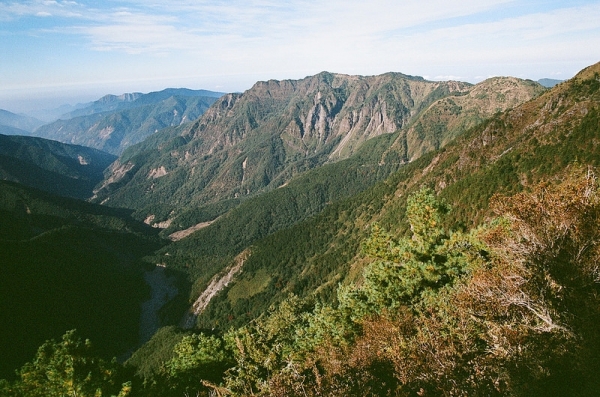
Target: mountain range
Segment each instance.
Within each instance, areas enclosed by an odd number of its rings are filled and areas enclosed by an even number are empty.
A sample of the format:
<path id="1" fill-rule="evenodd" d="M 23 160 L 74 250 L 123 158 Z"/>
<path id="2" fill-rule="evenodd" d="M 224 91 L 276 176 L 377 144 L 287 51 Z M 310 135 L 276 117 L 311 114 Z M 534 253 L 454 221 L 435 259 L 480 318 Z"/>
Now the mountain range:
<path id="1" fill-rule="evenodd" d="M 194 90 L 183 88 L 168 88 L 168 89 L 144 94 L 139 92 L 130 93 L 126 93 L 119 95 L 107 95 L 95 101 L 88 104 L 82 104 L 75 110 L 64 114 L 59 118 L 65 120 L 77 117 L 91 115 L 99 113 L 111 112 L 139 107 L 145 105 L 156 104 L 172 97 L 195 97 L 218 98 L 225 94 L 206 90 Z"/>
<path id="2" fill-rule="evenodd" d="M 29 116 L 20 115 L 4 110 L 0 109 L 0 133 L 7 135 L 28 135 L 37 128 L 44 124 L 44 122 Z"/>
<path id="3" fill-rule="evenodd" d="M 544 87 L 551 88 L 558 84 L 562 82 L 564 80 L 560 80 L 554 79 L 545 78 L 543 79 L 538 80 L 538 83 L 544 86 Z"/>
<path id="4" fill-rule="evenodd" d="M 170 126 L 183 124 L 194 120 L 204 113 L 204 111 L 223 94 L 204 90 L 172 89 L 167 89 L 162 91 L 145 94 L 135 93 L 125 94 L 118 96 L 109 95 L 82 108 L 64 115 L 65 119 L 46 124 L 35 130 L 34 135 L 67 143 L 87 146 L 115 154 L 120 154 L 125 148 L 142 141 L 147 137 L 161 129 Z"/>
<path id="5" fill-rule="evenodd" d="M 154 135 L 151 140 L 130 148 L 111 166 L 106 179 L 97 190 L 93 201 L 136 209 L 140 218 L 169 224 L 191 207 L 213 206 L 223 200 L 240 200 L 285 185 L 296 175 L 324 164 L 348 158 L 370 139 L 379 135 L 402 131 L 379 161 L 393 165 L 402 165 L 417 158 L 424 152 L 441 147 L 455 136 L 495 113 L 529 99 L 543 91 L 543 87 L 534 82 L 509 78 L 494 78 L 475 85 L 457 82 L 430 82 L 421 78 L 392 73 L 370 77 L 339 75 L 324 72 L 301 80 L 259 82 L 243 94 L 229 94 L 223 97 L 194 123 L 176 130 L 165 130 Z M 135 193 L 143 190 L 146 194 L 142 197 Z"/>
<path id="6" fill-rule="evenodd" d="M 2 279 L 4 295 L 0 318 L 19 318 L 3 335 L 2 354 L 9 358 L 0 377 L 23 362 L 24 353 L 33 355 L 34 346 L 75 326 L 99 340 L 106 357 L 139 347 L 127 363 L 146 381 L 132 384 L 136 395 L 177 395 L 224 390 L 237 394 L 249 383 L 271 395 L 311 394 L 310 390 L 376 390 L 382 386 L 423 393 L 441 390 L 432 379 L 412 384 L 399 376 L 423 370 L 399 368 L 419 361 L 390 359 L 387 352 L 401 349 L 423 330 L 409 330 L 401 318 L 435 319 L 451 305 L 452 284 L 368 316 L 353 325 L 361 331 L 334 332 L 344 326 L 338 311 L 351 301 L 362 311 L 360 289 L 379 277 L 383 286 L 406 283 L 408 279 L 388 280 L 385 265 L 395 255 L 410 255 L 403 244 L 421 244 L 408 210 L 424 186 L 442 201 L 448 217 L 427 227 L 472 236 L 447 238 L 443 249 L 464 251 L 486 263 L 496 263 L 485 246 L 472 246 L 475 231 L 491 220 L 493 195 L 511 196 L 552 187 L 584 169 L 589 178 L 599 166 L 600 63 L 584 69 L 572 79 L 548 89 L 533 81 L 499 76 L 474 85 L 455 81 L 436 82 L 396 73 L 373 76 L 350 76 L 325 72 L 299 80 L 258 82 L 245 93 L 222 95 L 191 124 L 172 123 L 134 144 L 112 145 L 119 158 L 94 152 L 102 161 L 93 173 L 96 184 L 90 204 L 10 182 L 0 182 L 2 267 L 10 277 Z M 469 333 L 491 326 L 490 339 L 473 339 L 486 357 L 471 355 L 461 370 L 500 371 L 505 383 L 520 378 L 500 370 L 510 366 L 496 345 L 515 341 L 530 348 L 526 339 L 539 334 L 538 346 L 559 346 L 554 353 L 561 351 L 563 329 L 549 327 L 546 315 L 586 322 L 584 315 L 534 310 L 544 322 L 539 327 L 511 326 L 497 335 L 502 318 L 483 317 L 487 306 L 483 302 L 471 312 Z M 73 180 L 90 178 L 80 148 L 36 138 L 1 136 L 2 159 L 20 165 L 0 168 L 7 179 L 24 183 L 27 174 L 45 172 L 72 176 Z M 151 294 L 144 285 L 144 271 L 163 268 L 180 293 L 160 308 L 161 330 L 144 346 L 136 346 L 140 303 Z M 531 387 L 516 382 L 478 387 L 476 376 L 465 375 L 464 389 L 523 395 L 532 390 L 565 390 L 561 376 L 570 370 L 541 357 L 521 375 L 536 374 Z M 34 299 L 23 285 L 52 288 L 50 296 L 66 308 L 78 300 L 111 304 L 90 307 L 103 315 L 96 321 L 85 314 L 85 304 L 57 318 L 77 318 L 81 321 L 52 322 L 51 310 Z M 110 104 L 113 118 L 142 108 L 126 108 L 144 97 L 105 97 L 94 109 Z M 539 284 L 570 301 L 577 294 L 593 297 L 598 286 L 586 284 L 584 292 L 566 292 L 577 279 L 566 277 L 566 285 Z M 434 351 L 446 351 L 448 344 L 435 342 L 454 334 L 463 322 L 451 318 L 430 342 Z M 15 354 L 18 338 L 36 321 L 41 326 L 23 354 Z M 590 341 L 590 352 L 596 352 L 594 332 L 586 325 L 567 329 L 579 340 Z M 433 267 L 459 257 L 439 253 L 423 261 Z M 459 274 L 448 273 L 438 280 L 457 278 L 457 289 L 471 277 L 468 269 Z M 72 284 L 92 288 L 93 296 L 62 283 L 60 263 Z M 327 343 L 307 348 L 306 341 L 320 332 L 330 335 Z M 377 238 L 386 243 L 376 253 L 387 261 L 376 262 L 368 254 Z M 592 390 L 593 382 L 583 376 L 573 392 Z M 555 280 L 556 273 L 531 273 L 533 280 Z M 126 321 L 125 329 L 110 328 L 103 338 L 103 316 L 111 326 Z M 516 355 L 529 361 L 537 352 L 528 350 Z M 126 301 L 119 318 L 110 307 Z M 385 343 L 392 337 L 401 342 L 381 347 L 370 342 Z M 337 358 L 324 359 L 321 350 L 335 352 Z M 597 224 L 596 213 L 589 212 L 590 228 Z M 588 361 L 582 361 L 580 374 L 589 373 Z M 525 318 L 527 301 L 514 321 Z M 58 291 L 65 288 L 73 293 L 62 299 Z M 50 285 L 35 271 L 50 275 Z M 371 357 L 369 351 L 380 353 L 381 361 Z M 48 190 L 39 180 L 30 185 Z M 101 117 L 103 112 L 74 118 Z M 428 201 L 426 212 L 439 205 Z M 114 287 L 112 297 L 100 293 Z M 206 350 L 221 346 L 206 357 Z"/>

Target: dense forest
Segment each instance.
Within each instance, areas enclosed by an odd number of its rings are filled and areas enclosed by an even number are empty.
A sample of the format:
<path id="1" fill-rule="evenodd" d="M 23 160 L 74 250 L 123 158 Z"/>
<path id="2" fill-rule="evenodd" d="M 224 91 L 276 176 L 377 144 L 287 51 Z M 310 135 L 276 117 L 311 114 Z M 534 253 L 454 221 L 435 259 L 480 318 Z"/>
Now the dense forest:
<path id="1" fill-rule="evenodd" d="M 599 385 L 596 375 L 600 350 L 598 283 L 600 194 L 594 170 L 573 166 L 559 183 L 539 183 L 529 192 L 508 196 L 495 195 L 490 205 L 496 215 L 482 226 L 464 231 L 444 227 L 444 219 L 452 209 L 429 188 L 422 188 L 407 199 L 406 216 L 411 231 L 406 237 L 373 224 L 369 237 L 360 244 L 368 261 L 360 284 L 338 288 L 335 304 L 325 304 L 292 295 L 257 320 L 219 335 L 205 332 L 180 334 L 171 358 L 143 382 L 126 367 L 94 357 L 89 341 L 78 338 L 75 331 L 67 332 L 60 341 L 49 341 L 40 347 L 32 361 L 21 367 L 17 381 L 2 383 L 4 396 L 62 395 L 144 395 L 148 396 L 185 395 L 269 395 L 274 396 L 347 395 L 595 395 Z"/>

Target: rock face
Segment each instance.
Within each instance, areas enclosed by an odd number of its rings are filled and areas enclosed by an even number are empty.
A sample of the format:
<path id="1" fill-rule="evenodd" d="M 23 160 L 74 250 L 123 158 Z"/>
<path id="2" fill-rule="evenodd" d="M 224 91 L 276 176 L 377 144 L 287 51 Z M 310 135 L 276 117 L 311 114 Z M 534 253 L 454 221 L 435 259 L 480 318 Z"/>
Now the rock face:
<path id="1" fill-rule="evenodd" d="M 97 201 L 109 198 L 112 205 L 121 205 L 144 211 L 144 207 L 152 207 L 157 219 L 175 216 L 178 209 L 191 205 L 203 205 L 250 195 L 282 185 L 299 172 L 348 157 L 357 151 L 364 142 L 379 135 L 402 131 L 394 147 L 401 153 L 399 162 L 408 162 L 428 150 L 439 147 L 468 127 L 477 123 L 488 115 L 527 100 L 543 90 L 539 84 L 516 79 L 497 79 L 474 85 L 457 81 L 434 82 L 398 73 L 389 73 L 378 76 L 351 76 L 324 72 L 301 80 L 293 80 L 257 82 L 252 88 L 241 94 L 228 94 L 216 101 L 199 120 L 179 130 L 156 134 L 152 142 L 132 148 L 119 160 L 122 165 L 128 162 L 135 164 L 128 172 L 127 183 L 114 186 L 107 182 L 114 176 L 107 175 L 107 180 L 97 192 Z M 477 110 L 483 101 L 489 111 Z M 156 208 L 163 205 L 162 213 Z M 428 132 L 434 126 L 435 133 Z"/>
<path id="2" fill-rule="evenodd" d="M 325 154 L 331 159 L 347 158 L 366 140 L 381 134 L 395 132 L 409 123 L 418 112 L 440 97 L 453 93 L 464 93 L 471 88 L 471 84 L 454 82 L 430 82 L 421 78 L 392 73 L 371 77 L 341 75 L 324 72 L 315 76 L 296 81 L 292 80 L 259 82 L 242 95 L 230 95 L 221 99 L 220 103 L 208 110 L 206 115 L 187 133 L 194 139 L 204 140 L 202 151 L 211 154 L 254 136 L 267 133 L 278 138 L 289 156 L 309 157 L 315 154 Z"/>

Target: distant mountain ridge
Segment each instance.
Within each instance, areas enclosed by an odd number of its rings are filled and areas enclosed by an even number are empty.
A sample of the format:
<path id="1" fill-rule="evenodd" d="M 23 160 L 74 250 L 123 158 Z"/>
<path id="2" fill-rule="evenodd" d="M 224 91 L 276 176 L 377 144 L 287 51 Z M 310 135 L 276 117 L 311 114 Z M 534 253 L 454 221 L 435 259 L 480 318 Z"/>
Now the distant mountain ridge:
<path id="1" fill-rule="evenodd" d="M 37 128 L 44 124 L 44 122 L 35 118 L 27 116 L 15 114 L 6 110 L 0 109 L 0 133 L 9 133 L 12 135 L 21 133 L 21 131 L 25 131 L 27 135 Z"/>
<path id="2" fill-rule="evenodd" d="M 564 80 L 551 79 L 547 78 L 544 78 L 537 81 L 537 82 L 544 86 L 544 87 L 551 88 L 560 83 L 564 81 Z"/>
<path id="3" fill-rule="evenodd" d="M 29 136 L 31 132 L 25 130 L 10 126 L 2 125 L 0 125 L 0 134 L 7 135 L 16 135 Z"/>
<path id="4" fill-rule="evenodd" d="M 59 118 L 65 120 L 77 117 L 112 111 L 128 109 L 150 104 L 155 104 L 173 96 L 186 97 L 201 97 L 218 98 L 225 94 L 224 93 L 205 90 L 193 90 L 185 88 L 168 88 L 163 90 L 144 94 L 140 92 L 126 93 L 119 95 L 106 95 L 96 101 L 87 104 L 83 104 L 82 107 L 73 111 L 64 114 Z"/>
<path id="5" fill-rule="evenodd" d="M 133 93 L 128 93 L 117 95 L 108 94 L 97 100 L 88 104 L 80 104 L 79 108 L 64 114 L 59 117 L 59 119 L 67 120 L 72 118 L 110 111 L 113 111 L 124 107 L 129 103 L 134 101 L 143 95 L 142 93 L 137 92 Z"/>
<path id="6" fill-rule="evenodd" d="M 202 90 L 174 89 L 167 89 L 162 91 L 145 94 L 134 93 L 117 96 L 106 96 L 86 107 L 67 114 L 68 119 L 56 121 L 38 128 L 34 135 L 67 143 L 88 146 L 114 154 L 120 154 L 125 148 L 142 141 L 150 135 L 163 128 L 193 121 L 203 114 L 209 106 L 217 100 L 221 93 Z"/>
<path id="7" fill-rule="evenodd" d="M 111 167 L 94 200 L 112 205 L 137 209 L 144 218 L 151 216 L 158 221 L 171 220 L 187 208 L 208 205 L 222 200 L 243 198 L 284 185 L 296 174 L 329 162 L 347 158 L 372 137 L 404 130 L 393 144 L 394 149 L 383 161 L 405 164 L 427 150 L 438 148 L 453 137 L 492 114 L 529 99 L 545 90 L 538 83 L 510 78 L 497 78 L 475 85 L 455 81 L 431 82 L 422 78 L 393 73 L 370 77 L 323 73 L 300 80 L 293 80 L 257 82 L 252 88 L 241 94 L 228 94 L 219 99 L 199 120 L 188 126 L 158 133 L 149 141 L 129 149 Z M 422 134 L 416 122 L 436 124 L 435 133 Z M 502 88 L 498 95 L 487 95 L 484 91 Z"/>

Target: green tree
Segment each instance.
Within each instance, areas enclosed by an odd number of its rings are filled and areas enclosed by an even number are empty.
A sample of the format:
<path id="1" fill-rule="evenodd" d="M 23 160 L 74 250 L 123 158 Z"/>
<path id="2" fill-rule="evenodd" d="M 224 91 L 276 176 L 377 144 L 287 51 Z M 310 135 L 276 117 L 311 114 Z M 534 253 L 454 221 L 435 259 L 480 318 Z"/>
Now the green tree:
<path id="1" fill-rule="evenodd" d="M 222 383 L 225 371 L 234 365 L 233 351 L 230 345 L 221 337 L 201 333 L 184 336 L 174 349 L 175 356 L 165 366 L 167 376 L 165 381 L 168 385 L 171 394 L 175 395 L 188 394 L 195 394 L 199 395 L 208 394 L 211 385 Z"/>
<path id="2" fill-rule="evenodd" d="M 82 341 L 76 334 L 75 330 L 66 332 L 60 341 L 49 340 L 40 346 L 33 360 L 22 367 L 19 372 L 19 378 L 14 384 L 8 395 L 30 397 L 76 397 L 127 396 L 131 391 L 131 383 L 125 381 L 123 372 L 115 360 L 110 362 L 97 358 L 94 354 L 89 340 Z"/>
<path id="3" fill-rule="evenodd" d="M 342 290 L 339 295 L 340 307 L 356 320 L 370 314 L 379 314 L 384 310 L 393 310 L 403 305 L 415 303 L 425 296 L 452 282 L 465 271 L 468 262 L 467 257 L 473 254 L 476 243 L 471 237 L 459 232 L 449 234 L 442 225 L 442 216 L 448 212 L 448 207 L 436 197 L 430 188 L 423 188 L 408 198 L 406 216 L 410 226 L 411 236 L 402 238 L 397 241 L 377 224 L 373 225 L 371 237 L 363 244 L 363 251 L 376 260 L 364 269 L 364 281 L 361 287 Z"/>
<path id="4" fill-rule="evenodd" d="M 273 395 L 271 380 L 276 373 L 294 371 L 304 351 L 297 341 L 302 335 L 308 324 L 308 316 L 315 306 L 310 303 L 293 295 L 281 303 L 277 308 L 272 307 L 266 316 L 260 318 L 248 325 L 230 333 L 226 336 L 235 346 L 236 366 L 228 373 L 226 384 L 231 391 L 240 395 Z M 299 378 L 304 376 L 298 373 Z"/>

